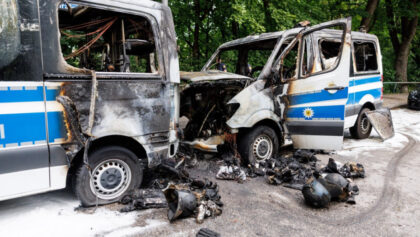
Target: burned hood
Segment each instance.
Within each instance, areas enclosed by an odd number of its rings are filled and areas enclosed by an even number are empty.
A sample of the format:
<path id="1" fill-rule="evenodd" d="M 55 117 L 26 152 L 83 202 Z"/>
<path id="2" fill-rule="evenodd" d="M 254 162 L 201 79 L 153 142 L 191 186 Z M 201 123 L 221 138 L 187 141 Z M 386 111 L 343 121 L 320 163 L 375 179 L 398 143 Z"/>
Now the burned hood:
<path id="1" fill-rule="evenodd" d="M 181 72 L 181 80 L 186 81 L 194 82 L 207 81 L 222 80 L 243 79 L 247 79 L 251 80 L 252 78 L 237 74 L 236 74 L 225 72 L 214 70 L 210 70 L 212 71 L 191 72 Z"/>

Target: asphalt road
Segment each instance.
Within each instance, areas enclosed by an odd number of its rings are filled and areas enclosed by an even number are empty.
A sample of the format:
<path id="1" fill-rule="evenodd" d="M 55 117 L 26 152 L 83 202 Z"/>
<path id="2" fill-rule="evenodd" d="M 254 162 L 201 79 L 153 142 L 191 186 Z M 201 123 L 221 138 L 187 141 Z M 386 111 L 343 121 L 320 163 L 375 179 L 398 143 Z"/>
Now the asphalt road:
<path id="1" fill-rule="evenodd" d="M 365 166 L 367 178 L 354 180 L 360 189 L 360 193 L 356 198 L 357 205 L 351 205 L 344 203 L 333 203 L 327 209 L 314 209 L 306 206 L 300 192 L 280 186 L 267 185 L 263 178 L 251 179 L 242 184 L 231 181 L 223 181 L 217 180 L 225 207 L 222 216 L 206 219 L 203 224 L 196 224 L 193 218 L 183 219 L 170 224 L 166 217 L 166 209 L 153 209 L 122 215 L 113 212 L 103 215 L 104 211 L 115 210 L 121 207 L 114 205 L 99 208 L 95 214 L 77 213 L 76 217 L 67 221 L 66 217 L 74 212 L 71 208 L 63 211 L 64 206 L 75 207 L 77 202 L 69 191 L 61 191 L 24 198 L 0 202 L 0 235 L 17 236 L 20 232 L 8 225 L 9 218 L 24 228 L 34 228 L 31 233 L 45 233 L 28 224 L 30 220 L 35 220 L 37 213 L 31 219 L 25 215 L 40 206 L 46 209 L 51 206 L 49 214 L 40 215 L 44 230 L 52 227 L 47 224 L 54 221 L 61 228 L 52 234 L 60 233 L 64 236 L 75 236 L 79 224 L 78 219 L 83 218 L 83 227 L 91 232 L 83 232 L 78 235 L 116 236 L 194 236 L 200 228 L 208 228 L 216 231 L 225 236 L 420 236 L 420 186 L 418 182 L 420 178 L 420 112 L 399 109 L 393 112 L 396 136 L 383 143 L 375 133 L 369 139 L 358 141 L 346 137 L 344 145 L 344 150 L 332 155 L 317 155 L 323 164 L 331 157 L 342 162 L 355 161 Z M 214 161 L 201 161 L 198 167 L 190 172 L 193 176 L 215 180 L 213 171 Z M 97 223 L 112 220 L 104 226 Z"/>

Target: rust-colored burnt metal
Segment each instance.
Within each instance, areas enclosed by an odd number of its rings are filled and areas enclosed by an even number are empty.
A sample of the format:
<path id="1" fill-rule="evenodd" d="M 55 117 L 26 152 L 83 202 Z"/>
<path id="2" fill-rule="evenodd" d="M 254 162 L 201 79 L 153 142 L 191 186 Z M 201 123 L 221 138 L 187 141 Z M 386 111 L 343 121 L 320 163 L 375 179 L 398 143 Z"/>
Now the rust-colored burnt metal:
<path id="1" fill-rule="evenodd" d="M 68 137 L 68 141 L 72 141 L 73 140 L 79 144 L 79 145 L 84 146 L 84 145 L 86 141 L 86 137 L 83 135 L 81 127 L 79 121 L 79 114 L 74 103 L 73 102 L 69 97 L 61 95 L 57 97 L 57 101 L 64 107 L 64 121 L 66 128 Z"/>
<path id="2" fill-rule="evenodd" d="M 241 158 L 241 157 L 238 151 L 237 146 L 237 133 L 233 134 L 224 132 L 225 140 L 225 144 L 229 145 L 230 149 L 233 151 L 234 155 L 234 156 L 238 161 L 240 164 Z"/>

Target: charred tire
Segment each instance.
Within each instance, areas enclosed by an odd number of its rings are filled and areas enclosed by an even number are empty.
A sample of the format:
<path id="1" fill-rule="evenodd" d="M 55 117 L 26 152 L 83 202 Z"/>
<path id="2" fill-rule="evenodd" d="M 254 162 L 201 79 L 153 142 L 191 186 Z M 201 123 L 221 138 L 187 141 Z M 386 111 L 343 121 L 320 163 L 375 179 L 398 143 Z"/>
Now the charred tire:
<path id="1" fill-rule="evenodd" d="M 357 119 L 356 124 L 352 127 L 350 129 L 351 136 L 356 139 L 364 139 L 369 137 L 372 129 L 372 126 L 370 122 L 365 113 L 371 110 L 369 108 L 365 108 L 360 111 L 360 112 Z"/>
<path id="2" fill-rule="evenodd" d="M 82 206 L 87 207 L 96 205 L 97 200 L 96 193 L 98 196 L 98 204 L 100 205 L 107 204 L 119 201 L 123 196 L 134 189 L 139 187 L 142 181 L 143 175 L 143 171 L 137 156 L 132 152 L 125 148 L 117 146 L 110 146 L 101 148 L 93 152 L 89 156 L 89 161 L 92 171 L 92 183 L 89 171 L 86 166 L 82 164 L 77 170 L 74 177 L 73 186 L 76 195 L 81 202 Z"/>
<path id="3" fill-rule="evenodd" d="M 247 132 L 239 135 L 241 136 L 238 143 L 238 149 L 241 156 L 242 160 L 245 164 L 254 164 L 258 161 L 266 160 L 277 154 L 279 147 L 279 140 L 275 132 L 271 127 L 261 125 L 251 129 Z"/>

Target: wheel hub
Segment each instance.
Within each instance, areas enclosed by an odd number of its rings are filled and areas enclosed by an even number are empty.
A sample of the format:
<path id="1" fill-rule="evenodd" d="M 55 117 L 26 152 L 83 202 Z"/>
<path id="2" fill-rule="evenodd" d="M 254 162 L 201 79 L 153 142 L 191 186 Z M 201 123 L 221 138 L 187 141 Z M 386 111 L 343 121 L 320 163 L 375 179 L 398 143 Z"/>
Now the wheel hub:
<path id="1" fill-rule="evenodd" d="M 365 114 L 362 118 L 361 125 L 361 130 L 364 132 L 362 133 L 366 133 L 368 131 L 369 127 L 370 124 L 368 119 L 366 115 Z"/>
<path id="2" fill-rule="evenodd" d="M 91 187 L 92 192 L 96 194 L 99 198 L 107 200 L 112 199 L 117 197 L 126 191 L 131 181 L 131 171 L 129 167 L 126 163 L 121 160 L 108 160 L 99 164 L 92 172 Z"/>
<path id="3" fill-rule="evenodd" d="M 101 185 L 105 188 L 108 189 L 113 189 L 118 186 L 121 182 L 122 176 L 123 176 L 119 170 L 114 168 L 110 168 L 104 172 L 100 178 Z"/>
<path id="4" fill-rule="evenodd" d="M 253 147 L 254 156 L 260 161 L 265 160 L 271 157 L 273 150 L 273 143 L 271 139 L 266 135 L 260 135 L 260 136 L 256 138 L 254 142 Z"/>

